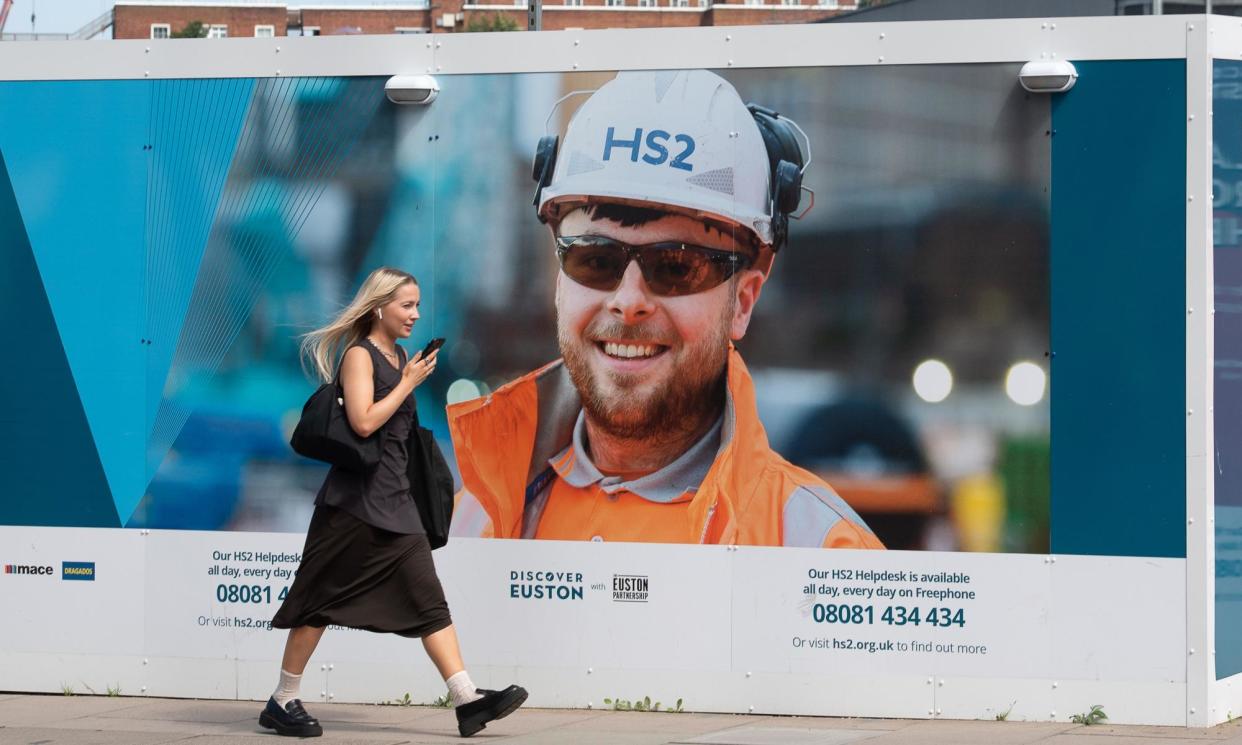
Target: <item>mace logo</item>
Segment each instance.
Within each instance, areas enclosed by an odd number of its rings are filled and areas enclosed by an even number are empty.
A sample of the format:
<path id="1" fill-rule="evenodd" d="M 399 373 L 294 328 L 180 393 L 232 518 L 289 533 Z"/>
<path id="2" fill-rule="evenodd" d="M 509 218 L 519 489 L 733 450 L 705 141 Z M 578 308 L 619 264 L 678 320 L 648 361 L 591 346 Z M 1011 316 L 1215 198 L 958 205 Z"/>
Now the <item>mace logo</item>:
<path id="1" fill-rule="evenodd" d="M 96 575 L 95 562 L 62 562 L 62 580 L 91 581 L 95 581 Z"/>
<path id="2" fill-rule="evenodd" d="M 4 574 L 21 575 L 43 575 L 50 576 L 54 574 L 53 566 L 27 565 L 4 564 Z"/>
<path id="3" fill-rule="evenodd" d="M 613 575 L 612 586 L 612 599 L 616 602 L 634 602 L 647 603 L 649 598 L 649 578 L 645 575 Z"/>

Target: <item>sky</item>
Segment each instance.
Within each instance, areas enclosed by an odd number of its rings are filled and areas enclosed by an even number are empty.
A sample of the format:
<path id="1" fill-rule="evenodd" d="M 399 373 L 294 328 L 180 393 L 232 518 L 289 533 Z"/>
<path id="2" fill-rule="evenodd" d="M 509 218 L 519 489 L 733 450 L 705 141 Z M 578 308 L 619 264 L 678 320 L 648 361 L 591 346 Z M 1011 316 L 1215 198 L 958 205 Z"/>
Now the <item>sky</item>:
<path id="1" fill-rule="evenodd" d="M 35 31 L 43 33 L 71 33 L 105 12 L 114 5 L 114 0 L 14 0 L 8 19 L 3 30 L 10 33 L 30 33 L 32 10 L 36 16 Z"/>

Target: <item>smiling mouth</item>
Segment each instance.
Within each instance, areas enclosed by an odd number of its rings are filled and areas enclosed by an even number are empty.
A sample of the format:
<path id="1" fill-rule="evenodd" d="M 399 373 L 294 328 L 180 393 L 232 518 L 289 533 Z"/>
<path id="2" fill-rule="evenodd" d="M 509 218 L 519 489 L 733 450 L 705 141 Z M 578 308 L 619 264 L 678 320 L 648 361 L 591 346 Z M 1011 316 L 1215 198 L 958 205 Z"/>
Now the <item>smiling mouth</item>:
<path id="1" fill-rule="evenodd" d="M 618 359 L 644 359 L 656 356 L 664 350 L 664 346 L 647 344 L 625 344 L 614 342 L 599 342 L 599 346 L 606 355 Z"/>

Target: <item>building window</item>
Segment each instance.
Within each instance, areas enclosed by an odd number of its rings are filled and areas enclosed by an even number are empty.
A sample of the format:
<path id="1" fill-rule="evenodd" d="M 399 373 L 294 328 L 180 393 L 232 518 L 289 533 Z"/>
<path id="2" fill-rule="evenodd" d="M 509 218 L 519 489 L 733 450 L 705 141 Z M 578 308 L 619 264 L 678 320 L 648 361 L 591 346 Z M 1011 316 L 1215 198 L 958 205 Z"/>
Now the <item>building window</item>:
<path id="1" fill-rule="evenodd" d="M 583 6 L 583 0 L 564 0 L 564 5 L 567 7 L 579 7 Z"/>
<path id="2" fill-rule="evenodd" d="M 219 24 L 211 24 L 207 34 L 207 38 L 228 38 L 228 29 L 227 25 Z"/>
<path id="3" fill-rule="evenodd" d="M 320 27 L 316 26 L 303 26 L 303 36 L 320 36 Z"/>
<path id="4" fill-rule="evenodd" d="M 399 35 L 412 34 L 423 34 L 428 33 L 428 29 L 424 27 L 394 27 L 394 33 Z"/>
<path id="5" fill-rule="evenodd" d="M 625 0 L 605 0 L 605 7 L 625 7 Z"/>
<path id="6" fill-rule="evenodd" d="M 759 6 L 763 5 L 763 0 L 744 0 L 744 5 L 749 6 Z"/>
<path id="7" fill-rule="evenodd" d="M 164 23 L 160 24 L 154 23 L 150 25 L 150 39 L 163 39 L 170 38 L 171 31 L 170 28 L 170 24 Z"/>
<path id="8" fill-rule="evenodd" d="M 257 38 L 273 38 L 275 35 L 275 29 L 274 25 L 256 25 L 254 28 L 254 36 Z"/>
<path id="9" fill-rule="evenodd" d="M 669 0 L 669 7 L 678 8 L 685 8 L 689 7 L 689 0 Z"/>
<path id="10" fill-rule="evenodd" d="M 708 8 L 712 7 L 712 0 L 698 0 L 699 7 L 704 8 Z"/>
<path id="11" fill-rule="evenodd" d="M 650 8 L 657 7 L 657 3 L 656 0 L 637 0 L 638 7 L 643 8 Z"/>
<path id="12" fill-rule="evenodd" d="M 801 0 L 781 0 L 781 5 L 786 6 L 798 6 L 802 5 Z"/>

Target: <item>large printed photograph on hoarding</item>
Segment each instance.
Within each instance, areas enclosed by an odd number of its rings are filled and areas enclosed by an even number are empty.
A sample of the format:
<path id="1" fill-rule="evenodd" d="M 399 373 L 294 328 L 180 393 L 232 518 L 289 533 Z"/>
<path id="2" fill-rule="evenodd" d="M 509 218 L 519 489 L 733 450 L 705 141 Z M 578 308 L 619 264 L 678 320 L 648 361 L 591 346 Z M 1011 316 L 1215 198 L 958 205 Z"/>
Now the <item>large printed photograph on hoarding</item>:
<path id="1" fill-rule="evenodd" d="M 1242 402 L 1242 325 L 1239 321 L 1242 293 L 1242 63 L 1217 59 L 1213 63 L 1213 175 L 1214 379 L 1214 430 L 1215 452 L 1214 487 L 1216 672 L 1218 680 L 1242 672 L 1242 530 L 1242 481 L 1234 467 L 1242 434 L 1242 420 L 1238 415 Z"/>
<path id="2" fill-rule="evenodd" d="M 24 230 L 42 298 L 79 397 L 83 463 L 77 489 L 107 504 L 76 524 L 175 529 L 301 532 L 328 467 L 293 454 L 287 439 L 315 382 L 297 348 L 301 335 L 327 322 L 377 266 L 398 267 L 418 277 L 422 305 L 406 351 L 413 355 L 432 337 L 446 338 L 435 374 L 416 390 L 419 420 L 436 434 L 456 479 L 455 536 L 1015 552 L 1049 550 L 1049 103 L 1018 88 L 1013 65 L 448 76 L 429 106 L 398 106 L 385 101 L 382 78 L 344 78 L 3 84 L 0 103 L 37 112 L 0 142 L 14 207 L 0 216 Z M 98 253 L 109 251 L 110 294 L 122 307 L 108 332 L 141 344 L 96 350 L 100 332 L 71 313 L 92 286 L 81 230 Z M 129 104 L 113 121 L 55 125 L 57 85 Z M 75 126 L 110 140 L 120 167 L 72 179 Z M 94 229 L 60 222 L 51 204 L 115 204 Z M 5 514 L 8 524 L 75 524 L 71 511 L 25 506 Z M 105 169 L 109 150 L 87 136 L 81 143 Z"/>

